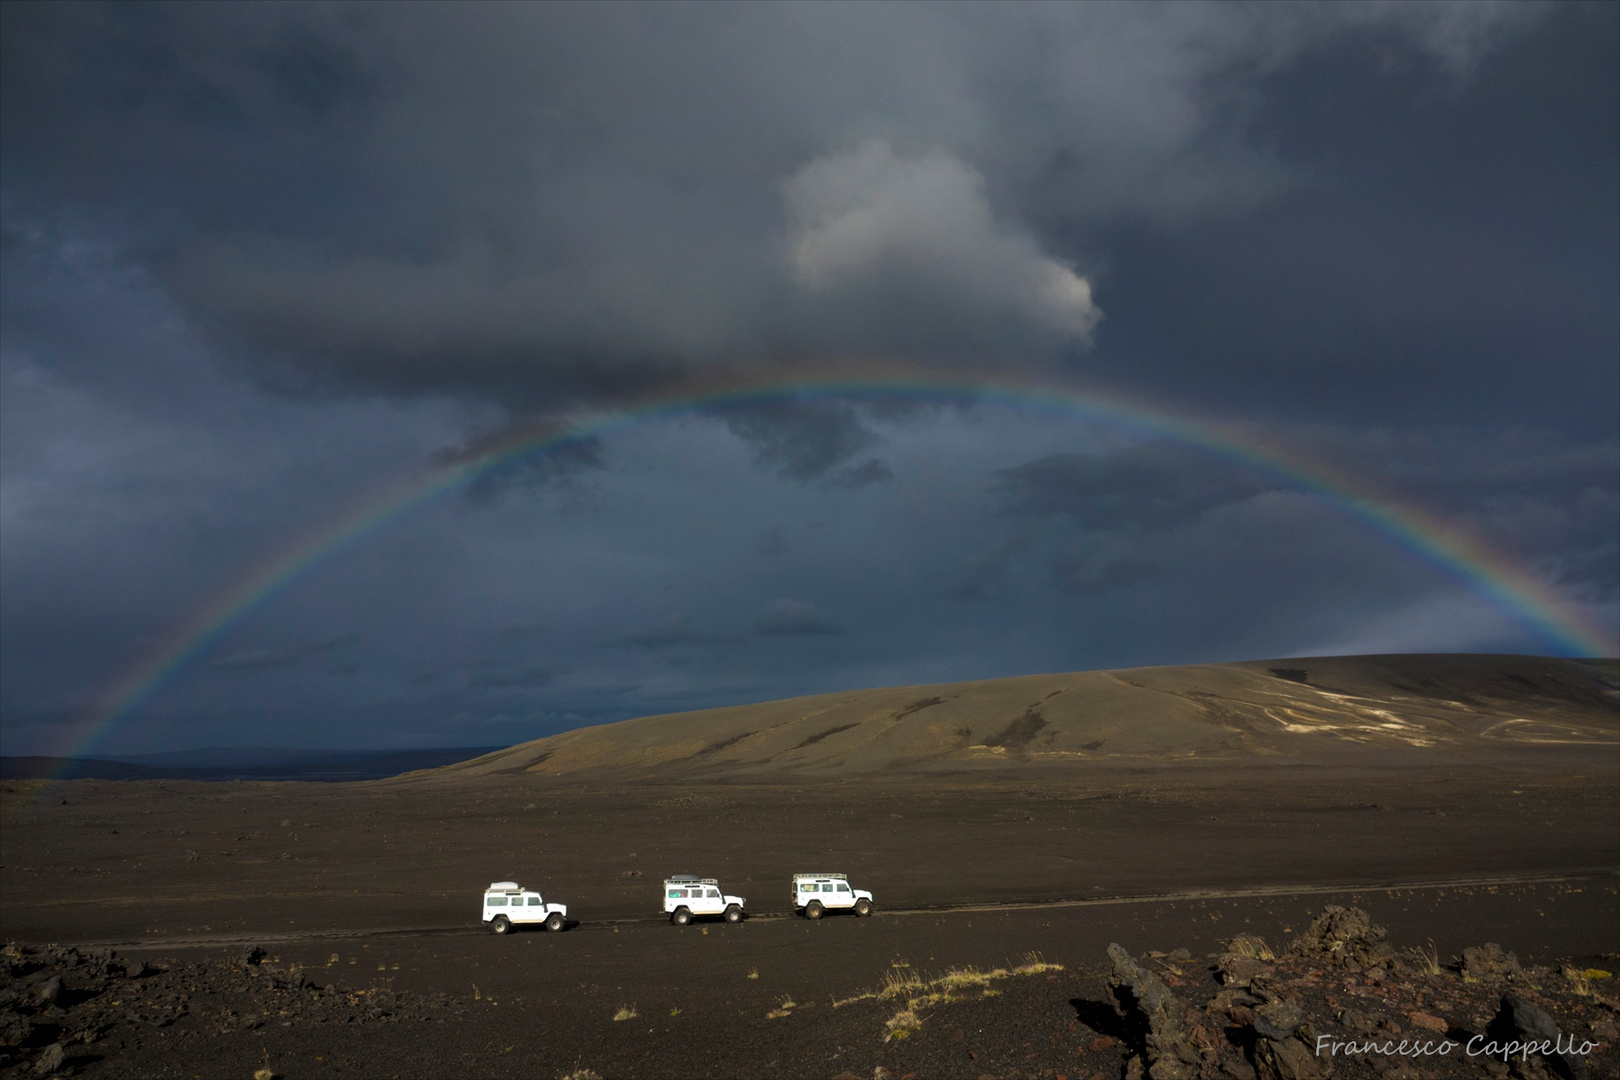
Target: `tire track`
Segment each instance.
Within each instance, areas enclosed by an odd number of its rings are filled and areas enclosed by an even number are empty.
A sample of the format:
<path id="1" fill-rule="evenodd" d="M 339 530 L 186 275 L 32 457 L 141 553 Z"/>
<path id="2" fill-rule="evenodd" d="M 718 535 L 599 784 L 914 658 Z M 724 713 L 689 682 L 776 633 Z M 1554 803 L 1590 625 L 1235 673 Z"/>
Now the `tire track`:
<path id="1" fill-rule="evenodd" d="M 1297 883 L 1241 888 L 1197 888 L 1167 892 L 1049 900 L 1013 900 L 876 909 L 875 916 L 900 918 L 961 913 L 988 913 L 1202 901 L 1292 897 L 1353 893 L 1379 893 L 1620 880 L 1620 868 L 1588 868 L 1553 874 L 1490 875 L 1407 881 L 1316 884 Z M 81 948 L 147 949 L 158 948 L 209 948 L 394 937 L 449 937 L 483 935 L 488 932 L 479 924 L 450 925 L 215 934 L 204 936 L 149 937 L 141 940 L 93 940 L 56 942 Z M 570 921 L 568 932 L 594 931 L 631 926 L 654 926 L 669 921 L 661 915 Z M 748 922 L 786 920 L 800 917 L 780 910 L 748 915 Z"/>

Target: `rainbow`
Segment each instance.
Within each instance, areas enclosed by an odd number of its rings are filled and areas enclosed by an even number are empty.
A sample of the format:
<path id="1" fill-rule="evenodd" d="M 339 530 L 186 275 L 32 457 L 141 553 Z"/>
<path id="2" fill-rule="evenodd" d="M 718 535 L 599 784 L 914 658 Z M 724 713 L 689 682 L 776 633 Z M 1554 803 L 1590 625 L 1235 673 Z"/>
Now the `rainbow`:
<path id="1" fill-rule="evenodd" d="M 1540 580 L 1422 508 L 1400 500 L 1341 469 L 1273 441 L 1253 429 L 1209 424 L 1113 393 L 998 378 L 870 372 L 806 378 L 732 378 L 616 406 L 561 422 L 553 420 L 515 428 L 381 488 L 349 509 L 308 530 L 252 568 L 194 612 L 122 674 L 71 729 L 59 757 L 85 756 L 121 721 L 227 631 L 321 563 L 375 535 L 416 509 L 514 460 L 683 413 L 709 414 L 774 402 L 826 400 L 898 400 L 997 404 L 1103 423 L 1149 437 L 1167 438 L 1292 483 L 1321 497 L 1421 559 L 1443 570 L 1532 628 L 1567 655 L 1612 657 L 1620 649 L 1614 633 Z"/>

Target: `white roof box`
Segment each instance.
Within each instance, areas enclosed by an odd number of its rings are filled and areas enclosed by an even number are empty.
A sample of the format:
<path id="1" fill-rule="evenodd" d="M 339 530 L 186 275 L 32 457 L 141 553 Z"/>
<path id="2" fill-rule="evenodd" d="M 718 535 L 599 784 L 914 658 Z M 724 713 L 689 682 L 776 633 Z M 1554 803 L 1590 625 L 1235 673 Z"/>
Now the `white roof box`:
<path id="1" fill-rule="evenodd" d="M 521 887 L 517 882 L 511 881 L 498 881 L 493 883 L 489 886 L 487 891 L 494 892 L 514 892 L 521 891 Z"/>

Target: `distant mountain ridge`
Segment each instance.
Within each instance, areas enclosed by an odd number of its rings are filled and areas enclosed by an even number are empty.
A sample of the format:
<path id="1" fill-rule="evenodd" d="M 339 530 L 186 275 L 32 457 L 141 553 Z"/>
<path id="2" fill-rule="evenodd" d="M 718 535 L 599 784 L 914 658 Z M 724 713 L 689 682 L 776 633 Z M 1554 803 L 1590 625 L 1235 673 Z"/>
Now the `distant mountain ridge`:
<path id="1" fill-rule="evenodd" d="M 407 772 L 435 768 L 475 758 L 501 748 L 483 746 L 380 751 L 372 750 L 349 751 L 267 748 L 215 748 L 102 758 L 0 757 L 0 779 L 209 780 L 287 780 L 331 782 L 387 778 Z"/>
<path id="2" fill-rule="evenodd" d="M 1398 763 L 1446 759 L 1486 764 L 1543 751 L 1620 757 L 1620 663 L 1521 656 L 1442 654 L 1329 657 L 1039 675 L 962 683 L 863 690 L 635 719 L 567 732 L 398 780 L 402 782 L 466 782 L 499 774 L 590 780 L 698 782 L 726 778 L 836 779 L 851 776 L 1200 763 Z"/>

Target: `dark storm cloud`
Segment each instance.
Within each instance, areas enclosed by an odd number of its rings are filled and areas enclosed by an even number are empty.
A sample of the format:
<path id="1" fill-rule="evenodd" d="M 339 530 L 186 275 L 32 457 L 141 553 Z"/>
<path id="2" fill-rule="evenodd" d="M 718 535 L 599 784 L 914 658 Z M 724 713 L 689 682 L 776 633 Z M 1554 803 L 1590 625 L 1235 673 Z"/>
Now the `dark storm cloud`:
<path id="1" fill-rule="evenodd" d="M 1097 286 L 1109 315 L 1106 337 L 1085 363 L 1099 377 L 1136 383 L 1145 366 L 1176 395 L 1254 416 L 1261 401 L 1276 415 L 1417 429 L 1433 425 L 1552 425 L 1574 440 L 1611 440 L 1620 392 L 1620 321 L 1612 317 L 1620 274 L 1614 253 L 1620 243 L 1620 164 L 1613 133 L 1620 128 L 1620 66 L 1615 47 L 1620 10 L 1613 5 L 1557 5 L 1539 9 L 1546 18 L 1457 88 L 1435 87 L 1420 67 L 1391 61 L 1369 79 L 1383 44 L 1353 35 L 1321 44 L 1308 63 L 1278 68 L 1259 83 L 1249 124 L 1271 134 L 1297 181 L 1254 214 L 1202 216 L 1172 233 L 1119 221 L 1089 235 L 1111 255 Z"/>
<path id="2" fill-rule="evenodd" d="M 551 666 L 531 664 L 514 668 L 507 668 L 475 674 L 464 680 L 468 688 L 487 690 L 523 690 L 540 688 L 550 685 L 559 672 Z"/>
<path id="3" fill-rule="evenodd" d="M 857 465 L 846 466 L 833 472 L 825 480 L 831 486 L 853 490 L 863 488 L 871 484 L 892 480 L 894 474 L 888 465 L 879 458 L 871 458 Z"/>
<path id="4" fill-rule="evenodd" d="M 757 463 L 784 478 L 802 482 L 819 478 L 878 443 L 879 439 L 862 421 L 857 410 L 841 402 L 790 402 L 777 405 L 760 405 L 726 417 L 726 424 L 754 447 Z M 865 483 L 884 478 L 869 462 L 848 474 L 855 480 L 863 479 L 860 469 L 866 469 Z"/>
<path id="5" fill-rule="evenodd" d="M 704 630 L 696 626 L 690 618 L 684 615 L 675 615 L 660 623 L 629 633 L 617 639 L 615 643 L 649 649 L 663 649 L 680 646 L 725 644 L 737 640 L 733 637 Z"/>
<path id="6" fill-rule="evenodd" d="M 778 558 L 789 553 L 791 546 L 783 529 L 779 526 L 773 526 L 757 536 L 753 546 L 753 553 L 763 558 Z"/>
<path id="7" fill-rule="evenodd" d="M 288 667 L 322 655 L 340 647 L 355 644 L 358 640 L 351 635 L 294 647 L 281 649 L 261 647 L 237 650 L 213 662 L 211 666 L 216 669 L 235 670 Z"/>
<path id="8" fill-rule="evenodd" d="M 1264 202 L 1291 183 L 1290 169 L 1245 138 L 1243 93 L 1219 89 L 1279 68 L 1337 34 L 1359 33 L 1451 81 L 1535 17 L 1521 5 L 1235 6 L 618 6 L 610 19 L 588 6 L 165 5 L 9 5 L 5 65 L 8 209 L 31 218 L 81 212 L 162 265 L 175 297 L 269 385 L 308 394 L 350 388 L 479 394 L 527 411 L 674 385 L 696 370 L 834 355 L 900 354 L 920 363 L 1037 364 L 1089 342 L 1099 316 L 1084 267 L 1097 253 L 1035 228 L 1173 218 Z"/>
<path id="9" fill-rule="evenodd" d="M 753 627 L 755 633 L 762 636 L 809 636 L 839 634 L 843 632 L 842 628 L 821 612 L 813 603 L 782 598 L 768 603 L 756 616 Z"/>
<path id="10" fill-rule="evenodd" d="M 1565 586 L 1573 595 L 1610 603 L 1620 590 L 1620 444 L 1612 440 L 1572 444 L 1563 431 L 1510 429 L 1502 432 L 1448 431 L 1317 433 L 1314 440 L 1362 475 L 1381 478 L 1385 487 L 1418 504 L 1443 510 L 1459 527 Z"/>
<path id="11" fill-rule="evenodd" d="M 1220 505 L 1242 500 L 1275 486 L 1256 476 L 1179 445 L 1165 442 L 1149 442 L 1109 455 L 1054 454 L 997 473 L 1003 513 L 1036 517 L 1065 516 L 1085 530 L 1144 529 L 1164 528 L 1192 518 Z"/>
<path id="12" fill-rule="evenodd" d="M 514 491 L 530 491 L 574 480 L 584 473 L 604 468 L 603 445 L 597 437 L 572 438 L 560 446 L 529 454 L 481 473 L 466 489 L 466 497 L 476 503 L 489 504 Z M 468 455 L 464 448 L 442 454 L 441 460 L 454 460 Z"/>

